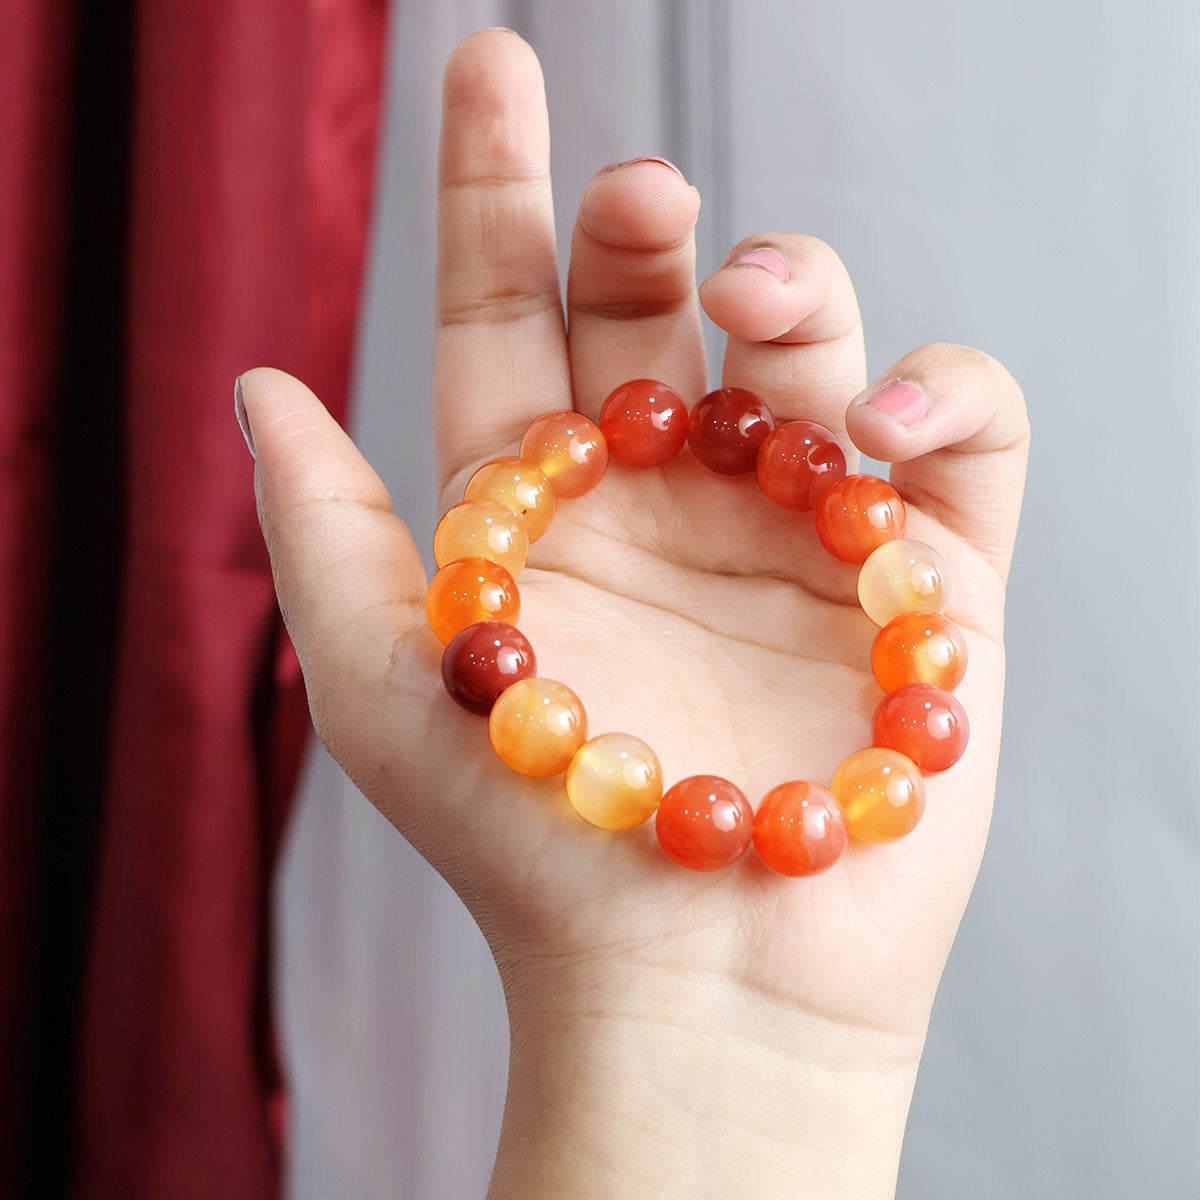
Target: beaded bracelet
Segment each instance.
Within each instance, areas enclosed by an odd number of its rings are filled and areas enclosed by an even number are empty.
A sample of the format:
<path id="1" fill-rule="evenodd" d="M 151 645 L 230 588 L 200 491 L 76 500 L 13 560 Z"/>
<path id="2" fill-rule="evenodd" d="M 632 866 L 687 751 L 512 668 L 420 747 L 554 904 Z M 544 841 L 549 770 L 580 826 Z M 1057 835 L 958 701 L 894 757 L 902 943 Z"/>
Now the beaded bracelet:
<path id="1" fill-rule="evenodd" d="M 752 842 L 765 865 L 786 876 L 810 876 L 826 869 L 843 854 L 849 837 L 872 844 L 895 840 L 913 829 L 926 806 L 923 775 L 951 767 L 965 751 L 969 727 L 963 706 L 951 693 L 966 672 L 966 644 L 960 631 L 942 614 L 951 593 L 946 562 L 927 544 L 905 539 L 906 505 L 888 482 L 869 475 L 846 475 L 846 455 L 831 430 L 807 420 L 777 424 L 765 402 L 745 389 L 727 387 L 708 393 L 689 412 L 677 392 L 656 380 L 635 380 L 620 386 L 605 400 L 598 425 L 575 411 L 552 412 L 534 419 L 521 438 L 519 456 L 494 459 L 471 476 L 463 502 L 448 510 L 436 529 L 433 548 L 439 569 L 430 584 L 426 605 L 430 626 L 445 646 L 442 676 L 449 695 L 468 711 L 487 716 L 490 741 L 500 759 L 523 776 L 548 777 L 564 772 L 568 802 L 587 822 L 609 830 L 634 828 L 656 813 L 657 837 L 670 859 L 693 870 L 715 870 L 736 862 Z M 680 452 L 686 442 L 700 464 L 719 476 L 754 474 L 765 496 L 784 509 L 814 512 L 816 536 L 834 558 L 860 566 L 858 596 L 865 614 L 881 628 L 872 646 L 871 667 L 885 694 L 873 717 L 873 745 L 849 755 L 826 786 L 793 780 L 769 790 L 756 811 L 733 782 L 713 775 L 690 776 L 663 791 L 662 769 L 651 746 L 631 734 L 605 733 L 587 740 L 587 718 L 578 696 L 564 684 L 537 676 L 534 650 L 515 624 L 521 611 L 515 579 L 524 565 L 529 544 L 547 531 L 559 501 L 584 495 L 601 481 L 610 455 L 631 467 L 659 467 Z"/>

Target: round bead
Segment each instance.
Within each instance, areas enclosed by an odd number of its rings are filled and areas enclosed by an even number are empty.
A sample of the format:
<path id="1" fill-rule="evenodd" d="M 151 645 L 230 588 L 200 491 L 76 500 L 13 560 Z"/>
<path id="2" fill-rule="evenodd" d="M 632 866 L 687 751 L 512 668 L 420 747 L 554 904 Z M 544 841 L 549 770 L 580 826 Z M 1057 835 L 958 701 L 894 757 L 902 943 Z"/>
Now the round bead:
<path id="1" fill-rule="evenodd" d="M 942 611 L 950 600 L 951 580 L 949 569 L 943 558 L 929 546 L 913 540 L 896 540 L 885 543 L 872 552 L 862 566 L 858 581 L 858 595 L 861 606 L 868 617 L 878 625 L 884 626 L 903 613 Z"/>
<path id="2" fill-rule="evenodd" d="M 872 647 L 871 664 L 876 678 L 883 689 L 890 692 L 909 683 L 928 683 L 947 690 L 955 688 L 965 676 L 967 657 L 966 644 L 960 629 L 941 613 L 912 612 L 896 617 L 880 630 Z"/>
<path id="3" fill-rule="evenodd" d="M 512 684 L 536 674 L 536 660 L 532 646 L 520 630 L 504 621 L 485 621 L 470 625 L 458 632 L 445 647 L 441 666 L 443 681 L 450 696 L 466 710 L 479 715 L 488 715 L 500 693 Z"/>
<path id="4" fill-rule="evenodd" d="M 859 841 L 877 843 L 892 841 L 910 832 L 919 821 L 925 806 L 924 783 L 916 764 L 895 750 L 871 747 L 856 752 L 843 761 L 835 771 L 830 787 L 844 814 L 849 835 Z"/>
<path id="5" fill-rule="evenodd" d="M 508 766 L 522 775 L 534 777 L 548 777 L 565 771 L 586 738 L 586 715 L 579 699 L 571 689 L 554 680 L 534 677 L 518 681 L 501 693 L 491 710 L 488 728 L 490 741 L 499 758 Z"/>
<path id="6" fill-rule="evenodd" d="M 585 416 L 569 410 L 548 413 L 535 419 L 527 428 L 520 443 L 520 458 L 538 468 L 549 481 L 557 500 L 579 497 L 594 488 L 603 477 L 608 462 L 608 452 L 604 437 L 597 425 Z"/>
<path id="7" fill-rule="evenodd" d="M 583 744 L 571 760 L 567 770 L 565 784 L 568 800 L 579 815 L 594 826 L 610 830 L 629 829 L 641 824 L 653 814 L 662 796 L 662 770 L 656 755 L 646 743 L 634 736 L 620 733 L 601 734 Z"/>
<path id="8" fill-rule="evenodd" d="M 480 467 L 469 480 L 465 490 L 465 500 L 469 502 L 489 500 L 502 505 L 523 520 L 529 543 L 536 541 L 549 527 L 555 512 L 556 500 L 548 479 L 538 468 L 514 456 L 494 459 Z"/>
<path id="9" fill-rule="evenodd" d="M 724 387 L 708 393 L 694 406 L 689 419 L 688 444 L 698 463 L 715 473 L 727 476 L 743 475 L 754 471 L 758 452 L 762 444 L 775 428 L 774 417 L 765 403 L 754 393 L 738 387 Z"/>
<path id="10" fill-rule="evenodd" d="M 666 384 L 654 380 L 639 379 L 622 384 L 609 395 L 602 406 L 599 423 L 611 455 L 625 464 L 636 467 L 652 467 L 664 464 L 682 449 L 688 435 L 688 413 L 680 396 Z"/>
<path id="11" fill-rule="evenodd" d="M 656 815 L 656 830 L 659 841 L 666 854 L 679 865 L 697 871 L 711 871 L 729 866 L 743 855 L 750 844 L 754 820 L 753 810 L 744 794 L 728 780 L 713 775 L 698 775 L 683 779 L 669 788 L 663 796 Z"/>
<path id="12" fill-rule="evenodd" d="M 435 532 L 433 545 L 435 560 L 440 568 L 458 559 L 478 557 L 499 563 L 515 577 L 524 567 L 528 550 L 528 538 L 521 518 L 499 503 L 488 499 L 470 503 L 461 503 L 450 508 L 440 521 Z"/>
<path id="13" fill-rule="evenodd" d="M 894 750 L 910 758 L 923 773 L 936 773 L 947 769 L 959 760 L 966 748 L 970 736 L 967 715 L 961 703 L 949 692 L 931 684 L 916 683 L 903 686 L 885 696 L 878 706 L 873 718 L 873 739 L 875 746 Z"/>
<path id="14" fill-rule="evenodd" d="M 906 521 L 906 509 L 900 496 L 887 481 L 868 475 L 851 475 L 838 480 L 827 489 L 815 509 L 815 529 L 821 543 L 830 554 L 846 563 L 861 564 L 878 546 L 902 536 Z"/>
<path id="15" fill-rule="evenodd" d="M 791 781 L 779 785 L 766 794 L 754 818 L 753 837 L 755 848 L 761 860 L 772 870 L 787 876 L 808 876 L 823 872 L 845 852 L 848 838 L 846 821 L 835 796 L 824 787 L 803 781 Z"/>
<path id="16" fill-rule="evenodd" d="M 473 557 L 451 562 L 436 573 L 429 586 L 426 599 L 426 613 L 431 628 L 442 643 L 448 643 L 462 628 L 480 621 L 503 621 L 513 625 L 520 616 L 519 594 L 513 577 L 503 566 L 489 560 Z"/>
<path id="17" fill-rule="evenodd" d="M 768 498 L 781 507 L 796 511 L 812 511 L 829 485 L 845 475 L 846 463 L 844 452 L 832 431 L 812 421 L 796 420 L 778 426 L 762 443 L 757 456 L 755 469 L 759 485 Z"/>

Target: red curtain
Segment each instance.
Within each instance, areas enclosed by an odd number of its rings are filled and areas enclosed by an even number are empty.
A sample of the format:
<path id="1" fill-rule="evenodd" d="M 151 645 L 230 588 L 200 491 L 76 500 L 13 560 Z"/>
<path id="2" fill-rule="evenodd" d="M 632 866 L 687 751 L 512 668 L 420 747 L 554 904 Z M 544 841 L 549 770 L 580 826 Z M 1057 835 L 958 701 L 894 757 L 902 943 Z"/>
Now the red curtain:
<path id="1" fill-rule="evenodd" d="M 120 298 L 122 394 L 109 416 L 120 444 L 121 529 L 105 712 L 96 714 L 104 747 L 102 808 L 94 817 L 85 971 L 78 1030 L 54 1030 L 78 1048 L 72 1192 L 83 1200 L 268 1197 L 277 1193 L 285 1111 L 270 1022 L 269 901 L 273 866 L 308 730 L 301 679 L 278 616 L 254 512 L 251 463 L 232 415 L 233 377 L 251 364 L 277 364 L 309 380 L 335 414 L 344 416 L 368 225 L 381 92 L 385 0 L 144 0 L 129 6 L 128 162 Z M 70 350 L 56 324 L 62 293 L 89 263 L 58 261 L 71 253 L 68 161 L 80 161 L 80 147 L 67 148 L 72 79 L 104 47 L 88 43 L 82 11 L 44 0 L 2 0 L 5 36 L 0 37 L 0 129 L 16 169 L 0 186 L 0 433 L 5 468 L 0 496 L 0 737 L 5 773 L 0 799 L 0 968 L 10 983 L 29 971 L 30 896 L 46 896 L 26 865 L 53 862 L 56 828 L 45 814 L 58 800 L 29 748 L 57 737 L 38 701 L 39 669 L 48 653 L 37 619 L 53 586 L 54 492 L 76 464 L 44 450 L 55 422 L 55 356 Z M 20 1047 L 47 1043 L 37 1011 L 6 986 L 0 1051 L 12 1070 L 0 1080 L 0 1100 L 10 1113 L 26 1102 L 20 1086 L 39 1065 L 20 1061 Z M 0 1144 L 0 1169 L 19 1166 L 20 1154 Z M 93 596 L 68 596 L 84 621 Z"/>

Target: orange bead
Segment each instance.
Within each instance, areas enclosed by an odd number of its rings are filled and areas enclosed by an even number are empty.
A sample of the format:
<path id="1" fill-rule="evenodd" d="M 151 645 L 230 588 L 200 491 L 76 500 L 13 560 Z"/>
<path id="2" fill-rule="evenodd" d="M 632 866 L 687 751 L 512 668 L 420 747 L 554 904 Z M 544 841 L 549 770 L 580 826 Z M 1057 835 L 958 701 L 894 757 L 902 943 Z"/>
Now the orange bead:
<path id="1" fill-rule="evenodd" d="M 872 668 L 881 687 L 888 693 L 909 683 L 928 683 L 947 690 L 955 688 L 966 674 L 967 648 L 961 630 L 941 613 L 911 612 L 897 617 L 881 629 L 874 642 L 871 655 Z"/>
<path id="2" fill-rule="evenodd" d="M 816 532 L 822 544 L 830 554 L 844 562 L 860 565 L 880 545 L 902 536 L 906 521 L 905 505 L 899 495 L 887 481 L 868 475 L 851 475 L 838 480 L 829 487 L 819 501 L 814 514 Z"/>
<path id="3" fill-rule="evenodd" d="M 845 454 L 835 435 L 824 426 L 805 420 L 794 420 L 777 426 L 762 443 L 757 454 L 755 472 L 761 490 L 773 503 L 793 511 L 812 511 L 828 487 L 847 472 Z"/>
<path id="4" fill-rule="evenodd" d="M 762 800 L 754 819 L 753 840 L 758 856 L 770 869 L 787 876 L 797 877 L 814 875 L 827 869 L 843 854 L 847 845 L 847 828 L 844 816 L 834 795 L 825 787 L 802 781 L 789 781 L 774 787 Z"/>
<path id="5" fill-rule="evenodd" d="M 916 765 L 903 755 L 893 750 L 871 747 L 856 752 L 843 761 L 834 773 L 830 786 L 845 816 L 849 835 L 859 841 L 877 843 L 892 841 L 910 832 L 919 821 L 925 806 L 924 781 Z"/>
<path id="6" fill-rule="evenodd" d="M 476 622 L 498 620 L 514 625 L 520 617 L 520 604 L 518 590 L 510 573 L 500 564 L 478 557 L 471 557 L 449 563 L 436 573 L 428 588 L 426 606 L 427 617 L 432 630 L 442 643 L 448 643 L 459 631 Z"/>
<path id="7" fill-rule="evenodd" d="M 548 479 L 538 468 L 515 457 L 496 458 L 478 469 L 470 479 L 465 490 L 465 501 L 490 500 L 501 504 L 522 519 L 529 542 L 536 541 L 548 528 L 555 513 L 556 499 Z"/>
<path id="8" fill-rule="evenodd" d="M 534 420 L 525 431 L 520 444 L 520 458 L 538 468 L 548 479 L 557 499 L 574 498 L 584 494 L 596 486 L 603 477 L 608 462 L 608 451 L 601 429 L 585 416 L 573 411 L 566 410 L 548 413 Z"/>
<path id="9" fill-rule="evenodd" d="M 490 712 L 488 727 L 490 741 L 499 758 L 514 771 L 530 777 L 548 777 L 565 771 L 586 738 L 587 724 L 584 709 L 577 695 L 564 684 L 548 679 L 534 677 L 519 681 L 502 692 Z"/>
<path id="10" fill-rule="evenodd" d="M 875 745 L 895 750 L 909 758 L 924 773 L 936 773 L 947 769 L 960 759 L 969 741 L 969 722 L 963 706 L 950 692 L 931 684 L 917 683 L 908 685 L 887 694 L 880 703 L 873 718 L 873 741 Z"/>
<path id="11" fill-rule="evenodd" d="M 636 827 L 653 815 L 662 797 L 663 779 L 659 761 L 653 750 L 641 739 L 622 733 L 607 733 L 591 739 L 581 746 L 571 760 L 566 772 L 565 785 L 568 800 L 579 815 L 594 826 L 610 830 L 622 830 Z"/>
<path id="12" fill-rule="evenodd" d="M 504 506 L 492 500 L 458 504 L 449 509 L 437 526 L 433 544 L 435 559 L 439 567 L 462 558 L 479 557 L 498 563 L 516 577 L 524 567 L 528 550 L 528 538 L 521 518 Z"/>

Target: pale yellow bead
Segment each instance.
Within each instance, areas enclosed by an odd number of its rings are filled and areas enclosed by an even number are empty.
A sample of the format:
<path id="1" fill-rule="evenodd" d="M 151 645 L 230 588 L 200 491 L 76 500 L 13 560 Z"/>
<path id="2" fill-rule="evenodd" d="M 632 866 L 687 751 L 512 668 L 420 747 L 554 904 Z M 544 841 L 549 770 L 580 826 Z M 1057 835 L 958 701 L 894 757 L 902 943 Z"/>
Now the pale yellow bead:
<path id="1" fill-rule="evenodd" d="M 494 460 L 485 464 L 470 479 L 465 490 L 465 501 L 472 502 L 485 499 L 499 503 L 523 519 L 529 542 L 536 541 L 548 528 L 555 512 L 556 500 L 548 478 L 535 466 L 512 456 Z"/>
<path id="2" fill-rule="evenodd" d="M 646 743 L 631 735 L 617 733 L 601 734 L 588 741 L 576 752 L 566 772 L 565 786 L 569 802 L 583 819 L 600 828 L 612 830 L 629 829 L 641 824 L 655 812 L 662 797 L 662 770 L 656 755 Z"/>
<path id="3" fill-rule="evenodd" d="M 885 543 L 871 553 L 861 568 L 858 581 L 858 594 L 861 607 L 868 617 L 879 626 L 883 626 L 901 614 L 915 611 L 942 612 L 948 604 L 951 592 L 951 579 L 948 565 L 937 552 L 923 543 L 902 539 Z"/>
<path id="4" fill-rule="evenodd" d="M 457 504 L 446 513 L 437 527 L 434 537 L 434 555 L 439 568 L 462 558 L 477 557 L 500 563 L 515 578 L 524 567 L 528 550 L 528 538 L 521 518 L 502 505 L 492 500 L 481 500 L 476 502 Z"/>

